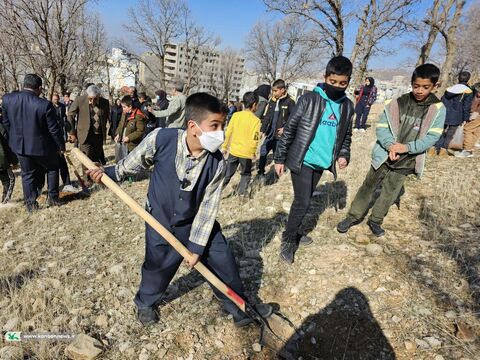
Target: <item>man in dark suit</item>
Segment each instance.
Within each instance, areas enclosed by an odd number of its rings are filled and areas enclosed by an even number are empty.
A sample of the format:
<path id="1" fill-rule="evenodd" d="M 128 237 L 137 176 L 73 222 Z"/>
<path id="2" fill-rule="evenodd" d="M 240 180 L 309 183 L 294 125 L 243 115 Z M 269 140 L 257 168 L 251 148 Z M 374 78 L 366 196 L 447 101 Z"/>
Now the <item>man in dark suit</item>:
<path id="1" fill-rule="evenodd" d="M 37 210 L 39 206 L 36 200 L 39 195 L 39 189 L 47 173 L 48 191 L 47 206 L 59 205 L 59 172 L 58 154 L 65 152 L 65 143 L 54 106 L 47 100 L 39 97 L 42 92 L 42 79 L 34 74 L 28 74 L 24 77 L 23 91 L 6 94 L 3 98 L 3 106 L 4 124 L 9 134 L 9 147 L 17 154 L 20 164 L 25 203 L 29 212 Z"/>
<path id="2" fill-rule="evenodd" d="M 106 140 L 107 131 L 106 126 L 110 113 L 110 106 L 108 100 L 101 96 L 101 91 L 96 85 L 91 85 L 86 89 L 86 95 L 78 96 L 71 105 L 67 114 L 67 118 L 70 123 L 70 129 L 69 141 L 74 142 L 78 140 L 80 150 L 86 154 L 93 162 L 103 162 L 104 158 L 103 148 L 103 144 Z"/>

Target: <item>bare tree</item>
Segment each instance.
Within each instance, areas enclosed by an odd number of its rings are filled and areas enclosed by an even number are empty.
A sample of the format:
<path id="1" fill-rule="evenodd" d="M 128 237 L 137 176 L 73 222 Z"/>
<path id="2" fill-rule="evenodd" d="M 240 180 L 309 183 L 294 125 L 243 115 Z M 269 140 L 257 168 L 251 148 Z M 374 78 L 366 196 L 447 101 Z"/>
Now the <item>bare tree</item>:
<path id="1" fill-rule="evenodd" d="M 145 66 L 154 74 L 158 77 L 161 87 L 165 88 L 165 75 L 164 70 L 166 50 L 166 46 L 180 39 L 185 26 L 182 21 L 182 16 L 189 11 L 186 3 L 182 0 L 139 0 L 135 7 L 131 7 L 128 11 L 130 21 L 123 26 L 134 36 L 135 40 L 150 52 L 157 59 L 158 66 L 151 67 L 141 57 L 137 57 L 139 61 L 143 61 Z"/>
<path id="2" fill-rule="evenodd" d="M 208 70 L 208 66 L 205 62 L 209 55 L 215 53 L 217 47 L 220 43 L 220 39 L 207 32 L 203 27 L 197 24 L 191 19 L 190 12 L 188 9 L 184 9 L 183 22 L 183 32 L 181 40 L 185 48 L 187 56 L 185 60 L 186 70 L 186 74 L 180 77 L 185 81 L 184 93 L 188 95 L 192 89 L 197 88 L 200 84 L 200 77 Z"/>
<path id="3" fill-rule="evenodd" d="M 329 48 L 334 55 L 342 55 L 344 50 L 344 22 L 350 16 L 343 13 L 343 0 L 307 0 L 303 1 L 293 0 L 264 0 L 265 5 L 271 10 L 280 12 L 286 15 L 297 15 L 315 26 L 317 39 Z"/>
<path id="4" fill-rule="evenodd" d="M 480 4 L 478 3 L 471 6 L 468 10 L 467 16 L 458 29 L 457 34 L 457 52 L 453 67 L 454 72 L 457 74 L 462 71 L 466 70 L 472 73 L 471 82 L 477 82 L 480 78 L 480 58 L 478 55 L 478 50 L 480 47 L 480 38 L 477 36 L 480 31 Z"/>
<path id="5" fill-rule="evenodd" d="M 223 99 L 229 100 L 231 97 L 231 93 L 234 87 L 233 83 L 236 79 L 235 80 L 236 59 L 240 56 L 237 52 L 231 49 L 227 49 L 220 54 L 219 65 L 219 71 L 220 87 L 222 91 L 221 95 Z"/>
<path id="6" fill-rule="evenodd" d="M 408 20 L 412 12 L 413 0 L 369 0 L 365 7 L 361 18 L 351 59 L 354 64 L 355 73 L 353 77 L 353 81 L 355 86 L 359 85 L 367 70 L 368 64 L 372 56 L 385 51 L 380 47 L 380 43 L 383 39 L 387 38 L 391 40 L 403 34 L 408 28 Z"/>
<path id="7" fill-rule="evenodd" d="M 447 18 L 448 13 L 454 1 L 450 1 L 444 5 L 445 1 L 441 0 L 434 0 L 431 8 L 427 16 L 422 22 L 428 27 L 428 34 L 425 43 L 421 47 L 419 56 L 416 65 L 417 66 L 421 65 L 427 62 L 430 56 L 431 51 L 437 37 L 438 33 L 438 29 L 443 27 L 443 25 Z M 442 6 L 443 10 L 440 12 Z"/>
<path id="8" fill-rule="evenodd" d="M 23 69 L 20 62 L 18 61 L 22 54 L 19 54 L 18 50 L 19 48 L 18 39 L 12 37 L 7 34 L 2 32 L 0 35 L 0 89 L 1 93 L 6 93 L 20 88 L 20 75 Z M 4 29 L 4 23 L 3 19 L 0 19 L 0 26 Z"/>
<path id="9" fill-rule="evenodd" d="M 103 28 L 98 17 L 93 16 L 86 11 L 89 0 L 1 0 L 2 10 L 0 14 L 1 21 L 6 24 L 4 28 L 4 35 L 10 38 L 17 46 L 14 53 L 18 62 L 22 65 L 23 69 L 37 73 L 43 78 L 47 89 L 47 96 L 51 97 L 54 91 L 58 89 L 63 92 L 72 75 L 72 71 L 76 67 L 84 72 L 88 71 L 89 67 L 98 60 L 100 43 L 104 38 Z"/>
<path id="10" fill-rule="evenodd" d="M 246 53 L 248 58 L 255 68 L 255 69 L 266 81 L 271 82 L 277 78 L 281 78 L 287 81 L 292 81 L 302 77 L 305 77 L 315 72 L 315 66 L 318 62 L 320 57 L 320 45 L 318 40 L 312 32 L 308 30 L 305 23 L 300 17 L 291 15 L 284 19 L 272 24 L 261 22 L 257 23 L 251 30 L 248 36 L 246 46 Z"/>
<path id="11" fill-rule="evenodd" d="M 453 14 L 450 21 L 446 22 L 446 26 L 438 31 L 444 39 L 446 52 L 445 59 L 441 71 L 440 83 L 440 87 L 439 91 L 441 92 L 446 89 L 448 82 L 452 80 L 455 75 L 452 73 L 454 61 L 457 54 L 457 31 L 462 12 L 465 5 L 466 0 L 454 0 L 454 4 L 455 8 Z"/>

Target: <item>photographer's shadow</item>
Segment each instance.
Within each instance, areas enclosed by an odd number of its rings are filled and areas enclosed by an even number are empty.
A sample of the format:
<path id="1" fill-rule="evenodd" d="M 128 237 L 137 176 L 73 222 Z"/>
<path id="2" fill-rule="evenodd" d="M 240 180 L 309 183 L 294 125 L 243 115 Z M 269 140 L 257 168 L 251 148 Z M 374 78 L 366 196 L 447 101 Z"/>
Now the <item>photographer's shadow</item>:
<path id="1" fill-rule="evenodd" d="M 396 359 L 395 352 L 372 313 L 366 296 L 359 290 L 353 287 L 349 287 L 340 291 L 332 302 L 315 315 L 308 316 L 301 325 L 299 333 L 306 334 L 297 342 L 298 348 L 298 353 L 294 354 L 297 359 L 300 355 L 305 359 L 315 358 L 325 360 L 332 359 L 392 360 Z"/>

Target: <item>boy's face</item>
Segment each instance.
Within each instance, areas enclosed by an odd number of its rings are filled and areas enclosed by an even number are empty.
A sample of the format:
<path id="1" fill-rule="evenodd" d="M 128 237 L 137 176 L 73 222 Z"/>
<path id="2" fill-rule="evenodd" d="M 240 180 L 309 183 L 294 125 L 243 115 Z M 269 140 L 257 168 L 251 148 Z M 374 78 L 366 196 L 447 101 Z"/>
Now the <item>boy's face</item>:
<path id="1" fill-rule="evenodd" d="M 221 113 L 211 113 L 209 112 L 207 116 L 198 124 L 193 120 L 189 120 L 187 123 L 187 130 L 189 135 L 192 136 L 194 142 L 197 147 L 202 147 L 198 138 L 204 132 L 219 131 L 223 131 L 224 129 L 225 118 L 225 114 Z"/>
<path id="2" fill-rule="evenodd" d="M 346 89 L 349 83 L 350 79 L 350 77 L 346 75 L 343 75 L 331 74 L 327 76 L 325 76 L 325 83 L 326 83 L 339 88 Z"/>
<path id="3" fill-rule="evenodd" d="M 412 92 L 414 97 L 416 101 L 421 102 L 427 99 L 431 92 L 435 89 L 436 85 L 430 79 L 426 79 L 417 77 L 416 79 L 412 81 Z"/>
<path id="4" fill-rule="evenodd" d="M 280 98 L 285 95 L 286 91 L 286 89 L 285 88 L 281 88 L 273 87 L 272 90 L 272 94 L 276 99 Z"/>
<path id="5" fill-rule="evenodd" d="M 126 113 L 130 113 L 132 110 L 132 106 L 128 106 L 124 104 L 121 104 L 123 112 Z"/>

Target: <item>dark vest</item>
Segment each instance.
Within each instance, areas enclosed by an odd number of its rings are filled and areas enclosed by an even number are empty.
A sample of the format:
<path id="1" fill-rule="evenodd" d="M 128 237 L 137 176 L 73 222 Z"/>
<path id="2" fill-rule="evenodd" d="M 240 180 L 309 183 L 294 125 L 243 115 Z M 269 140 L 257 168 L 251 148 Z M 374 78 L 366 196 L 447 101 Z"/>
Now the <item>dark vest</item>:
<path id="1" fill-rule="evenodd" d="M 213 154 L 208 153 L 206 161 L 199 177 L 192 191 L 186 191 L 182 189 L 183 179 L 179 179 L 176 171 L 175 160 L 177 151 L 178 135 L 178 129 L 162 129 L 158 131 L 156 139 L 156 152 L 153 159 L 154 166 L 149 185 L 148 196 L 149 211 L 156 219 L 179 239 L 182 243 L 186 243 L 189 238 L 191 226 L 201 204 L 205 190 L 208 185 L 213 179 L 216 173 L 220 161 L 222 161 L 222 154 L 218 151 Z M 152 240 L 165 241 L 157 232 L 147 225 L 147 235 Z"/>

